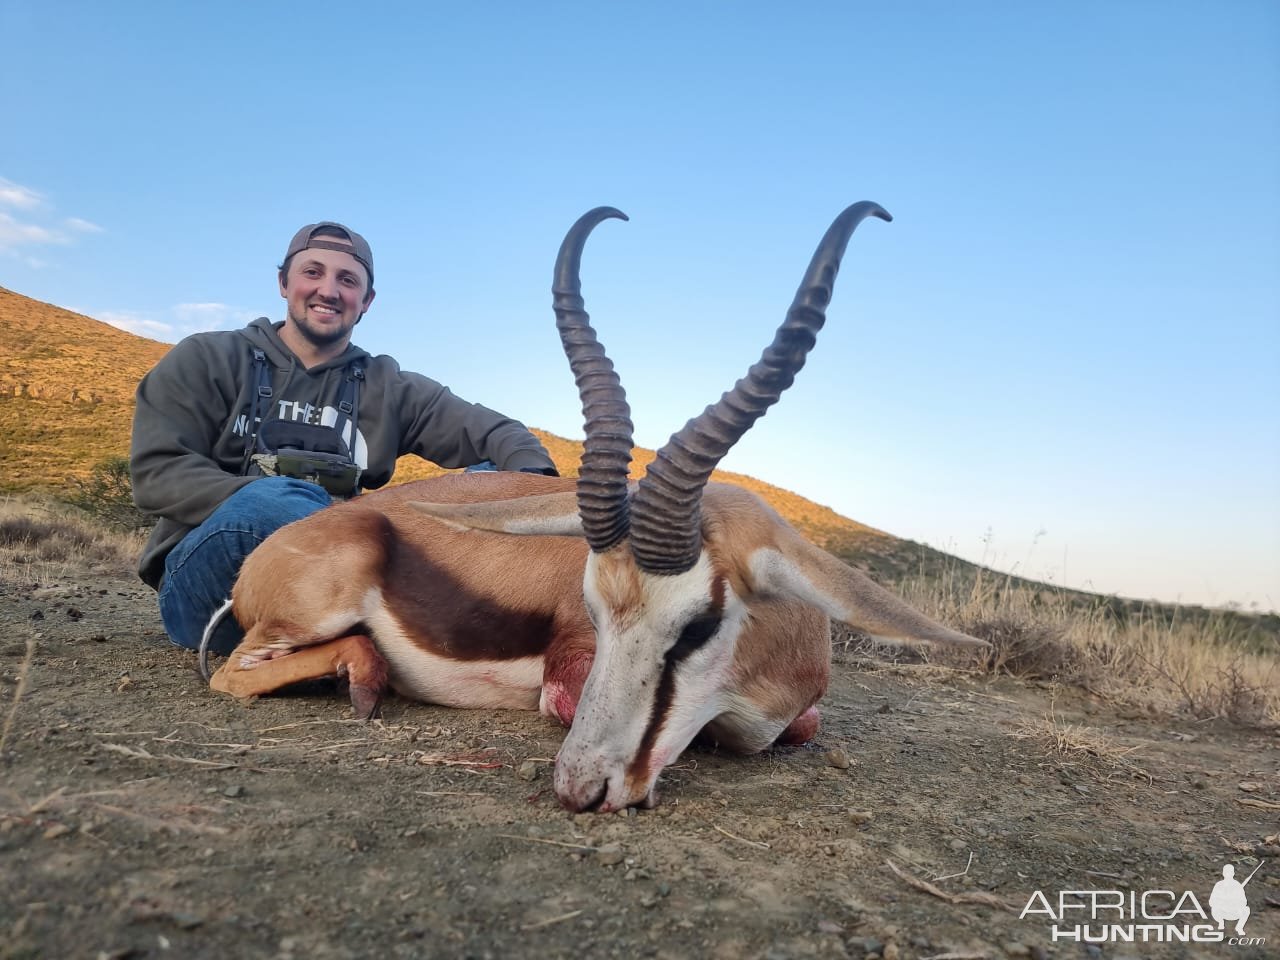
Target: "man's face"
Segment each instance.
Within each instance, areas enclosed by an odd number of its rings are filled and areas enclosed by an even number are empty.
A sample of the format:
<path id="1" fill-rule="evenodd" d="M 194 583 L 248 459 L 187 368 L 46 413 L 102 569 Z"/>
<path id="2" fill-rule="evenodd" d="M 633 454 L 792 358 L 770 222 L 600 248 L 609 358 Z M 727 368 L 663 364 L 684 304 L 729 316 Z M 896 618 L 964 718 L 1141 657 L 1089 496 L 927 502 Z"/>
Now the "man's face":
<path id="1" fill-rule="evenodd" d="M 326 347 L 348 340 L 354 326 L 373 299 L 365 267 L 349 253 L 322 249 L 304 249 L 292 258 L 286 278 L 281 284 L 281 294 L 287 302 L 288 320 L 304 338 L 317 347 Z"/>

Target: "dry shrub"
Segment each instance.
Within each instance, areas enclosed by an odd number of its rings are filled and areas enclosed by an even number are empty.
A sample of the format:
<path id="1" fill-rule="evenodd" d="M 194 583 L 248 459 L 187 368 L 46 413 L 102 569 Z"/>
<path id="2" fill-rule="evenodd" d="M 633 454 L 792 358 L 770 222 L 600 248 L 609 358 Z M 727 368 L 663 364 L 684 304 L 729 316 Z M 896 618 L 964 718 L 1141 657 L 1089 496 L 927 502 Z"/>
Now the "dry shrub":
<path id="1" fill-rule="evenodd" d="M 1021 584 L 982 571 L 976 576 L 915 577 L 898 586 L 899 594 L 931 617 L 992 643 L 993 651 L 984 664 L 986 670 L 1027 679 L 1056 680 L 1086 688 L 1111 699 L 1167 715 L 1226 719 L 1241 725 L 1264 727 L 1280 724 L 1280 648 L 1243 629 L 1240 618 L 1229 613 L 1151 605 Z M 929 660 L 957 665 L 973 663 L 966 651 L 926 650 Z M 875 645 L 864 643 L 853 648 L 866 655 L 883 654 Z"/>
<path id="2" fill-rule="evenodd" d="M 1116 660 L 1125 666 L 1127 675 L 1139 678 L 1148 688 L 1150 697 L 1174 704 L 1179 711 L 1200 719 L 1225 718 L 1242 725 L 1262 727 L 1280 723 L 1280 658 L 1273 654 L 1252 652 L 1240 643 L 1240 638 L 1220 623 L 1212 621 L 1206 626 L 1178 623 L 1152 617 L 1131 626 L 1123 633 L 1126 645 Z"/>
<path id="3" fill-rule="evenodd" d="M 1091 671 L 1089 659 L 1084 652 L 1069 642 L 1065 625 L 1048 619 L 1039 619 L 1010 611 L 991 614 L 976 612 L 960 618 L 955 627 L 970 635 L 988 641 L 994 647 L 987 661 L 987 669 L 992 673 L 1009 675 L 1023 679 L 1052 680 L 1081 683 L 1089 678 Z"/>
<path id="4" fill-rule="evenodd" d="M 88 478 L 76 478 L 72 480 L 73 494 L 69 501 L 85 512 L 97 523 L 126 530 L 148 530 L 156 523 L 156 518 L 142 511 L 134 504 L 129 459 L 116 455 L 96 463 L 92 468 Z"/>
<path id="5" fill-rule="evenodd" d="M 23 498 L 11 498 L 0 502 L 0 579 L 12 582 L 39 582 L 70 569 L 124 575 L 132 574 L 144 540 L 143 534 L 136 531 L 125 532 L 108 528 L 67 508 L 48 502 Z"/>
<path id="6" fill-rule="evenodd" d="M 1132 756 L 1139 748 L 1135 746 L 1121 747 L 1105 733 L 1087 725 L 1068 722 L 1056 712 L 1056 696 L 1051 702 L 1048 712 L 1039 720 L 1024 720 L 1012 734 L 1017 738 L 1037 741 L 1053 756 L 1068 766 L 1082 766 L 1098 779 L 1106 779 L 1118 774 L 1141 777 L 1149 781 L 1151 776 L 1133 761 Z"/>

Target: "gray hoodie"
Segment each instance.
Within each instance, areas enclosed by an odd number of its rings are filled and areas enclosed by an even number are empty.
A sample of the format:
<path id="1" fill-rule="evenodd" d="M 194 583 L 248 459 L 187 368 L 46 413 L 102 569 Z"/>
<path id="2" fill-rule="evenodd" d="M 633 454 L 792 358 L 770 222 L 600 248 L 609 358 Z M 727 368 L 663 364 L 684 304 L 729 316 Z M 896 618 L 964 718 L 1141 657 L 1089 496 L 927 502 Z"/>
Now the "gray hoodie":
<path id="1" fill-rule="evenodd" d="M 367 490 L 381 487 L 391 479 L 397 457 L 411 452 L 450 469 L 491 459 L 502 470 L 555 470 L 544 447 L 521 423 L 454 396 L 446 387 L 422 375 L 403 371 L 389 355 L 372 356 L 352 344 L 340 357 L 306 370 L 278 337 L 279 326 L 263 316 L 241 330 L 195 334 L 176 344 L 142 380 L 137 389 L 130 458 L 134 498 L 139 508 L 160 518 L 140 560 L 139 575 L 149 584 L 158 588 L 167 553 L 232 493 L 255 478 L 241 475 L 250 405 L 257 388 L 252 348 L 262 348 L 270 366 L 272 395 L 260 411 L 261 419 L 290 419 L 332 426 L 343 435 L 363 471 L 359 485 Z M 351 443 L 351 422 L 338 408 L 349 363 L 360 358 L 366 371 L 358 402 L 356 441 Z"/>

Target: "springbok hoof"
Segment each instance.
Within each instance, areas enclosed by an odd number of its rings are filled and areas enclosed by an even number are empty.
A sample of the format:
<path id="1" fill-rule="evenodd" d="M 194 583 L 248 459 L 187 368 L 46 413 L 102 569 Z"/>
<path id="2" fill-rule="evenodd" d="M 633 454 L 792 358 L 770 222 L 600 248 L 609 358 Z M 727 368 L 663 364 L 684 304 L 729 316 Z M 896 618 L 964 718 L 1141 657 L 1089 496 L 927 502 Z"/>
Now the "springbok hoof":
<path id="1" fill-rule="evenodd" d="M 357 719 L 366 720 L 378 719 L 380 713 L 380 708 L 383 692 L 380 688 L 352 683 L 349 688 L 350 700 Z"/>

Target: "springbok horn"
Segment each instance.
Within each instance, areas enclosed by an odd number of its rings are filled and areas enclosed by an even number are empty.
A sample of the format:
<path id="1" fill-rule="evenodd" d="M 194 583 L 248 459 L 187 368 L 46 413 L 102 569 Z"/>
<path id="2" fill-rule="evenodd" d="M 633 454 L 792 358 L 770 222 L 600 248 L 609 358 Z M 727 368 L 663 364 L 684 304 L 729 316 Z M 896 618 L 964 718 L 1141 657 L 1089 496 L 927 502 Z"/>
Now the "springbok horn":
<path id="1" fill-rule="evenodd" d="M 825 312 L 844 251 L 856 226 L 869 215 L 890 221 L 892 216 L 876 203 L 862 201 L 847 208 L 834 221 L 820 242 L 784 321 L 761 358 L 729 392 L 673 436 L 658 454 L 641 480 L 631 508 L 631 545 L 639 568 L 653 574 L 677 574 L 695 565 L 701 550 L 700 515 L 701 492 L 718 462 L 793 381 L 825 320 Z"/>
<path id="2" fill-rule="evenodd" d="M 586 539 L 594 552 L 605 551 L 625 538 L 629 530 L 628 479 L 633 443 L 633 427 L 625 393 L 611 363 L 590 324 L 581 295 L 580 264 L 584 245 L 593 228 L 607 218 L 628 219 L 627 215 L 611 207 L 598 207 L 581 216 L 567 233 L 556 259 L 553 287 L 553 306 L 562 343 L 579 389 L 585 423 L 585 440 L 577 487 L 578 504 Z"/>

